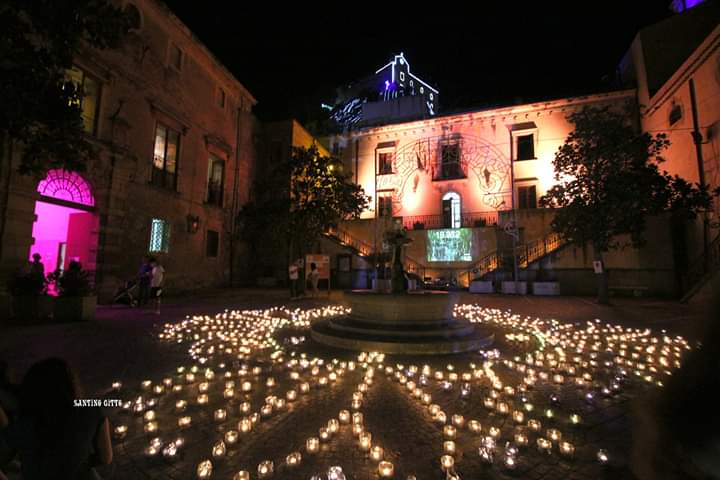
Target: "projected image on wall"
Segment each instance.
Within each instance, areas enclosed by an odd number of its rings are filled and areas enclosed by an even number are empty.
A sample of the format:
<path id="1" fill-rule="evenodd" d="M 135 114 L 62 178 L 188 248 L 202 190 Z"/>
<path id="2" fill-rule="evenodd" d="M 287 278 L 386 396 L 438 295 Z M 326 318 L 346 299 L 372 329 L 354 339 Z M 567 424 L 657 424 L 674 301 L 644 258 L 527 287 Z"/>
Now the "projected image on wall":
<path id="1" fill-rule="evenodd" d="M 456 229 L 447 229 L 427 230 L 427 262 L 459 262 L 472 260 L 472 229 L 468 228 L 458 228 Z"/>

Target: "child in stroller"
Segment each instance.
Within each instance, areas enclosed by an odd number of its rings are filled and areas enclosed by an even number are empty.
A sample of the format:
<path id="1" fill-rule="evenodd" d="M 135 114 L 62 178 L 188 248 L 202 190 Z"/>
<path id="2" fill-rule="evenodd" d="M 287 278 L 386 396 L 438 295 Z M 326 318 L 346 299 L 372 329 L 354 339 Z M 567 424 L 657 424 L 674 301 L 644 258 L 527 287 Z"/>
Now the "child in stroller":
<path id="1" fill-rule="evenodd" d="M 125 304 L 134 307 L 138 306 L 139 285 L 137 280 L 127 280 L 122 287 L 118 288 L 117 292 L 113 298 L 113 304 L 118 303 Z"/>

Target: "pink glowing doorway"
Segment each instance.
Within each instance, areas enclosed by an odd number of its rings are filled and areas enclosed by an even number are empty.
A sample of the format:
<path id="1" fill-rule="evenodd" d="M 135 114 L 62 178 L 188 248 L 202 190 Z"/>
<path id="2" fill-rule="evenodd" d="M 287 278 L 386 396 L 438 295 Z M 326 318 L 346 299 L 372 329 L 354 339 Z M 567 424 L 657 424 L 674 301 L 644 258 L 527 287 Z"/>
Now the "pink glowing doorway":
<path id="1" fill-rule="evenodd" d="M 38 191 L 41 195 L 35 206 L 35 220 L 32 231 L 33 241 L 29 254 L 30 260 L 35 253 L 40 253 L 45 272 L 49 273 L 58 269 L 65 270 L 72 260 L 79 261 L 84 269 L 91 271 L 95 270 L 98 226 L 98 220 L 94 210 L 94 201 L 89 184 L 78 173 L 61 170 L 51 170 L 45 179 L 38 184 Z"/>

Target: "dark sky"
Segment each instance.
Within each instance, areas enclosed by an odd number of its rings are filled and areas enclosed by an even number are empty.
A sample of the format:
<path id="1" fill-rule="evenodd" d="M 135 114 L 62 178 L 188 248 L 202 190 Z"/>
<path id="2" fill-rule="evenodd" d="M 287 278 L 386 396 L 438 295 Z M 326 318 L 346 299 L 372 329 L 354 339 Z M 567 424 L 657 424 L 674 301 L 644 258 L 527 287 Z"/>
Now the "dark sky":
<path id="1" fill-rule="evenodd" d="M 494 3 L 486 1 L 458 3 L 439 2 L 423 6 L 419 3 L 345 2 L 326 7 L 291 8 L 279 1 L 248 2 L 229 11 L 230 2 L 165 0 L 168 5 L 258 99 L 255 111 L 261 119 L 299 118 L 302 122 L 318 112 L 320 100 L 333 101 L 335 87 L 370 74 L 388 62 L 394 53 L 404 52 L 414 74 L 440 89 L 443 111 L 553 98 L 608 89 L 601 77 L 612 73 L 638 29 L 670 16 L 669 0 L 578 1 L 574 2 L 522 2 L 502 1 Z"/>

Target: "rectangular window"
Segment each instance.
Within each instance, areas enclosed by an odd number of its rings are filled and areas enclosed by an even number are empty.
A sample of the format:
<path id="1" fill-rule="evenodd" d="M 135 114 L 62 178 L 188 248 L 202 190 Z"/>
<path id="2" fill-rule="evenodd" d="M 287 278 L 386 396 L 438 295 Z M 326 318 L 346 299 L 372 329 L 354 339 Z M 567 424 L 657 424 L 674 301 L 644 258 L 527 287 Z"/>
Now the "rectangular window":
<path id="1" fill-rule="evenodd" d="M 533 209 L 537 208 L 536 185 L 532 185 L 530 186 L 518 187 L 518 199 L 519 209 Z"/>
<path id="2" fill-rule="evenodd" d="M 534 147 L 534 136 L 532 133 L 527 135 L 522 135 L 517 137 L 517 151 L 516 160 L 529 160 L 535 158 Z"/>
<path id="3" fill-rule="evenodd" d="M 150 239 L 148 251 L 152 253 L 167 253 L 169 249 L 170 225 L 167 221 L 160 219 L 153 218 L 151 222 Z"/>
<path id="4" fill-rule="evenodd" d="M 84 130 L 93 136 L 96 132 L 96 122 L 100 96 L 100 86 L 98 81 L 76 66 L 66 70 L 66 81 L 72 82 L 76 87 L 80 96 L 79 103 Z"/>
<path id="5" fill-rule="evenodd" d="M 156 127 L 153 162 L 152 176 L 151 181 L 154 185 L 173 190 L 176 190 L 177 172 L 177 168 L 180 133 L 162 124 L 158 123 Z"/>
<path id="6" fill-rule="evenodd" d="M 392 204 L 392 195 L 379 195 L 378 198 L 378 202 L 377 215 L 380 217 L 392 217 L 392 211 L 393 213 Z"/>
<path id="7" fill-rule="evenodd" d="M 207 200 L 207 203 L 221 207 L 223 205 L 224 181 L 225 161 L 213 155 L 210 155 L 208 166 Z"/>
<path id="8" fill-rule="evenodd" d="M 442 145 L 441 150 L 440 174 L 439 179 L 452 179 L 465 178 L 461 167 L 460 150 L 460 145 L 456 144 L 449 144 L 447 145 Z"/>
<path id="9" fill-rule="evenodd" d="M 218 257 L 219 247 L 219 232 L 211 230 L 207 230 L 206 256 L 214 258 L 214 257 Z"/>
<path id="10" fill-rule="evenodd" d="M 181 72 L 183 64 L 183 52 L 176 44 L 172 43 L 170 47 L 169 58 L 169 65 L 176 69 Z"/>
<path id="11" fill-rule="evenodd" d="M 221 108 L 225 108 L 226 96 L 224 89 L 220 88 L 219 87 L 218 98 L 218 106 Z"/>
<path id="12" fill-rule="evenodd" d="M 392 152 L 382 152 L 378 154 L 378 172 L 380 175 L 389 174 L 393 174 L 392 167 Z"/>

